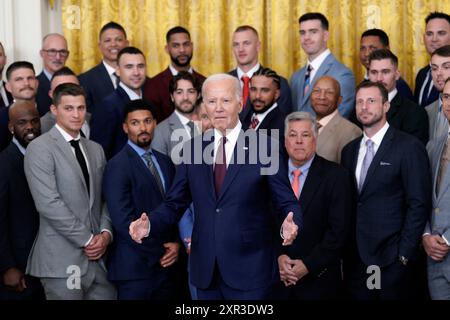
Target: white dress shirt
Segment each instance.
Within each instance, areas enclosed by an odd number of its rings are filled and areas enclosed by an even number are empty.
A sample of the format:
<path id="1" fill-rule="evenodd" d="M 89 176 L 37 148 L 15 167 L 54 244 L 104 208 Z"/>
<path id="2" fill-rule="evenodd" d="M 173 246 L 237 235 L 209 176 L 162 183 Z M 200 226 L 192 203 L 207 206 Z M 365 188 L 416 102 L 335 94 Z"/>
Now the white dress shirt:
<path id="1" fill-rule="evenodd" d="M 107 71 L 108 74 L 113 84 L 115 90 L 117 87 L 117 78 L 115 74 L 115 68 L 111 66 L 103 60 L 102 62 Z"/>
<path id="2" fill-rule="evenodd" d="M 226 135 L 227 141 L 225 145 L 226 161 L 227 168 L 229 166 L 235 146 L 237 142 L 238 137 L 242 127 L 242 125 L 240 121 L 238 121 L 237 125 L 232 129 L 227 129 L 226 131 Z M 214 130 L 214 159 L 216 159 L 217 151 L 219 146 L 219 142 L 220 142 L 223 136 L 223 135 L 219 130 L 215 129 Z"/>

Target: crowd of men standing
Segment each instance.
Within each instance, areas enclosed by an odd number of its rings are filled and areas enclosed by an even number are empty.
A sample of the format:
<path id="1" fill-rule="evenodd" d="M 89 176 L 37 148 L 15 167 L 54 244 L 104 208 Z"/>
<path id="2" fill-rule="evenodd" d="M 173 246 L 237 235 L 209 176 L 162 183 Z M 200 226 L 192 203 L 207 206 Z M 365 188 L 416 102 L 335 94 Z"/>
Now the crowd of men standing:
<path id="1" fill-rule="evenodd" d="M 99 64 L 78 76 L 65 65 L 69 52 L 65 38 L 57 33 L 44 36 L 40 53 L 44 68 L 37 77 L 31 62 L 15 61 L 6 69 L 6 82 L 1 79 L 6 61 L 4 47 L 0 44 L 0 299 L 24 300 L 143 299 L 159 300 L 180 299 L 352 299 L 357 300 L 450 299 L 450 174 L 447 168 L 450 161 L 450 15 L 436 11 L 426 16 L 424 40 L 431 62 L 419 71 L 413 91 L 401 77 L 398 58 L 389 48 L 389 36 L 381 29 L 367 29 L 360 38 L 360 62 L 367 70 L 363 82 L 356 84 L 353 72 L 335 58 L 327 45 L 329 22 L 321 13 L 306 13 L 299 18 L 300 43 L 309 61 L 288 80 L 258 61 L 261 44 L 257 30 L 247 24 L 234 29 L 231 46 L 236 62 L 235 70 L 205 77 L 190 65 L 194 49 L 188 30 L 178 25 L 167 32 L 165 49 L 171 60 L 168 68 L 151 78 L 146 76 L 146 55 L 138 48 L 131 46 L 124 28 L 116 22 L 106 23 L 99 32 L 99 49 L 104 57 Z"/>

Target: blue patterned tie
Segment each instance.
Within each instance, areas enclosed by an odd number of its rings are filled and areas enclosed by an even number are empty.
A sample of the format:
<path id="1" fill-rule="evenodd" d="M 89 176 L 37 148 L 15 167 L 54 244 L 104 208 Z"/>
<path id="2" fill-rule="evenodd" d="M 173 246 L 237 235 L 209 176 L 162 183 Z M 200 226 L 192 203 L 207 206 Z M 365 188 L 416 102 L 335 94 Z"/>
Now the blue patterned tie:
<path id="1" fill-rule="evenodd" d="M 305 74 L 304 87 L 303 85 L 304 95 L 305 97 L 308 92 L 310 83 L 310 77 L 312 69 L 312 66 L 309 64 L 307 68 L 307 70 Z"/>
<path id="2" fill-rule="evenodd" d="M 369 168 L 374 156 L 374 150 L 373 141 L 369 139 L 366 142 L 367 149 L 363 161 L 360 176 L 358 188 L 359 191 L 361 191 Z"/>

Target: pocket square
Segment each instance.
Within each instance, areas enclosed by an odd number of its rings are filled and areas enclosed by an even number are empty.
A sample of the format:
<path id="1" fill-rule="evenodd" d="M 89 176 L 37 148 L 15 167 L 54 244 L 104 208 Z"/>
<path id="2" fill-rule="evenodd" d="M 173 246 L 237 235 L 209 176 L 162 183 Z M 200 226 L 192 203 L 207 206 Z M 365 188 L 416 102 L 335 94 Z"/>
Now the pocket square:
<path id="1" fill-rule="evenodd" d="M 380 164 L 380 166 L 389 166 L 392 164 L 390 163 L 381 161 Z"/>

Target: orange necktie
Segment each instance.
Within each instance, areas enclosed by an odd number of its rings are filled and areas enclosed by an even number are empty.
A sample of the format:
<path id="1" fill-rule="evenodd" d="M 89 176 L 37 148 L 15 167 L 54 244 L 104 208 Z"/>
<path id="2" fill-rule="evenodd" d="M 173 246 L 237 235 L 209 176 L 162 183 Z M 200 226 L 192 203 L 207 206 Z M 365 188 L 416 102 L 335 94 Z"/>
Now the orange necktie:
<path id="1" fill-rule="evenodd" d="M 293 191 L 296 197 L 299 198 L 300 192 L 300 185 L 299 178 L 301 174 L 301 171 L 298 169 L 294 170 L 293 169 L 292 173 L 294 176 L 294 177 L 291 184 Z"/>

